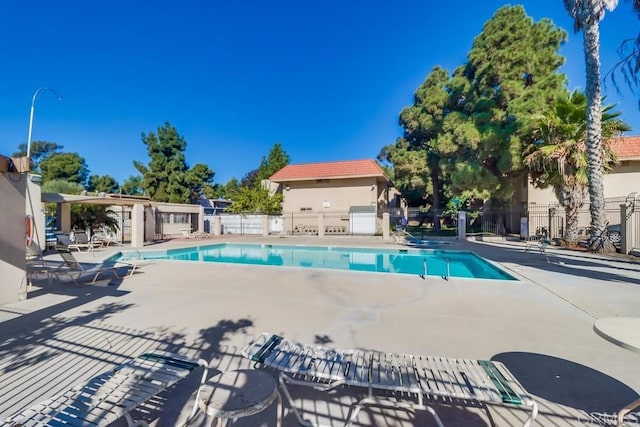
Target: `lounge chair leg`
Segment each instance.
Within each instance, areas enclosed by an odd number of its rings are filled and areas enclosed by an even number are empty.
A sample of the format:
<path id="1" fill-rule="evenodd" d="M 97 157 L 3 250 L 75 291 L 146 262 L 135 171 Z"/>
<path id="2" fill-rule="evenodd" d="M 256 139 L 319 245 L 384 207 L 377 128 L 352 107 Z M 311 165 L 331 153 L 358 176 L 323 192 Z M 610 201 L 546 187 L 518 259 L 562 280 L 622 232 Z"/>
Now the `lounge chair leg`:
<path id="1" fill-rule="evenodd" d="M 627 405 L 622 409 L 619 412 L 617 416 L 617 426 L 620 427 L 624 426 L 624 417 L 635 408 L 640 407 L 640 399 L 637 400 Z"/>
<path id="2" fill-rule="evenodd" d="M 129 427 L 148 427 L 148 423 L 144 421 L 138 420 L 133 420 L 133 419 L 129 413 L 127 413 L 126 415 L 125 413 L 125 418 Z"/>
<path id="3" fill-rule="evenodd" d="M 348 414 L 346 424 L 345 422 L 345 427 L 346 427 L 350 426 L 353 421 L 357 418 L 358 414 L 362 408 L 363 402 L 365 399 L 359 401 L 352 404 Z"/>
<path id="4" fill-rule="evenodd" d="M 530 427 L 534 421 L 538 414 L 538 406 L 536 402 L 532 401 L 531 415 L 529 417 L 525 422 L 522 427 Z"/>
<path id="5" fill-rule="evenodd" d="M 429 406 L 419 405 L 418 406 L 385 399 L 380 399 L 370 396 L 368 396 L 353 404 L 350 409 L 347 420 L 344 426 L 349 427 L 356 418 L 363 406 L 373 406 L 387 408 L 400 409 L 413 412 L 414 410 L 419 409 L 428 411 L 433 417 L 438 427 L 444 427 L 443 423 L 433 408 Z"/>
<path id="6" fill-rule="evenodd" d="M 286 385 L 286 381 L 293 381 L 286 374 L 282 373 L 279 376 L 279 382 L 288 402 L 294 413 L 299 424 L 303 426 L 310 427 L 314 427 L 313 423 L 309 421 L 302 418 L 302 415 L 299 410 L 295 405 Z"/>
<path id="7" fill-rule="evenodd" d="M 200 394 L 202 387 L 207 380 L 208 376 L 209 364 L 206 360 L 202 359 L 198 359 L 198 365 L 202 367 L 203 371 L 199 385 L 195 396 L 194 405 L 190 414 L 181 427 L 187 427 L 194 418 L 199 411 L 199 404 Z M 207 416 L 205 413 L 205 422 Z"/>

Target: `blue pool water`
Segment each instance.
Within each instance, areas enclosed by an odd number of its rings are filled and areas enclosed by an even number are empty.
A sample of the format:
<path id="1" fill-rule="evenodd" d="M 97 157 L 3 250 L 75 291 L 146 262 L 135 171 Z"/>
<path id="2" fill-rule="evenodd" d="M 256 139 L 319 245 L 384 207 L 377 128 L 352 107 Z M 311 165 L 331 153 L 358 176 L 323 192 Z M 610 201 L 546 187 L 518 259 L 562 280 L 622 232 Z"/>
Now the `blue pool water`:
<path id="1" fill-rule="evenodd" d="M 429 249 L 397 249 L 311 246 L 254 244 L 217 244 L 213 245 L 156 251 L 127 252 L 116 254 L 113 260 L 165 259 L 174 260 L 229 263 L 297 267 L 301 267 L 418 275 L 423 275 L 432 276 L 508 280 L 516 280 L 515 278 L 482 258 L 468 251 Z"/>

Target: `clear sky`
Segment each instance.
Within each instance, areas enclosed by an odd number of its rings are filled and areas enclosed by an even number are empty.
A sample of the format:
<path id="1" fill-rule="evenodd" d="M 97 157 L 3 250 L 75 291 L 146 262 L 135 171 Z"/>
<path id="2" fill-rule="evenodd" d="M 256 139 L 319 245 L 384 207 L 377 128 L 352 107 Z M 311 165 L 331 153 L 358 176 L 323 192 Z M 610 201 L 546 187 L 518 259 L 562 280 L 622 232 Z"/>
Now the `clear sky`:
<path id="1" fill-rule="evenodd" d="M 6 0 L 0 4 L 0 154 L 10 155 L 27 139 L 31 98 L 38 87 L 53 87 L 65 97 L 61 103 L 48 91 L 37 97 L 32 140 L 54 141 L 85 158 L 91 174 L 110 174 L 120 182 L 136 172 L 132 160 L 149 161 L 140 136 L 169 121 L 187 141 L 187 164 L 206 163 L 215 173 L 215 183 L 224 183 L 257 167 L 274 143 L 279 141 L 294 163 L 375 158 L 383 146 L 394 142 L 402 133 L 397 121 L 400 110 L 412 103 L 414 91 L 436 64 L 451 70 L 462 63 L 485 22 L 506 2 L 499 0 L 470 0 L 442 2 L 423 0 L 384 1 L 380 0 L 271 0 L 267 1 L 157 0 L 152 2 L 113 0 L 108 2 L 32 0 Z M 527 0 L 520 3 L 536 21 L 546 16 L 569 32 L 569 40 L 560 51 L 568 60 L 562 71 L 568 75 L 570 89 L 584 88 L 584 57 L 582 51 L 582 34 L 574 34 L 562 0 Z M 601 26 L 603 74 L 617 61 L 617 48 L 623 39 L 636 37 L 640 24 L 628 1 L 621 0 L 617 9 L 606 16 Z M 621 95 L 607 83 L 607 103 L 617 103 L 625 119 L 640 135 L 640 113 L 636 94 L 623 85 Z"/>

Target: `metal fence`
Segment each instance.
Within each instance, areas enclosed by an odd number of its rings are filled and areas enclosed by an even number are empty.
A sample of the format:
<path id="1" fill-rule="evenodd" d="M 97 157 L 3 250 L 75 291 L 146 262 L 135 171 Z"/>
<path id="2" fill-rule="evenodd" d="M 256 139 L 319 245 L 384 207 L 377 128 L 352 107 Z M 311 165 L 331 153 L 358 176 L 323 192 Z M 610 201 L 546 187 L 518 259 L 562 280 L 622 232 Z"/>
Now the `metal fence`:
<path id="1" fill-rule="evenodd" d="M 482 209 L 467 212 L 467 233 L 479 233 L 505 237 L 509 235 L 515 235 L 527 238 L 533 238 L 538 235 L 544 234 L 551 238 L 561 238 L 565 235 L 566 219 L 566 213 L 564 208 L 557 203 L 539 204 L 526 204 L 501 207 L 493 207 L 485 205 Z M 431 209 L 427 210 L 419 208 L 408 208 L 406 212 L 410 231 L 424 235 L 429 234 L 456 234 L 457 220 L 457 213 L 445 210 L 436 211 Z M 621 204 L 627 204 L 627 222 L 635 240 L 629 244 L 640 248 L 640 196 L 610 198 L 605 200 L 605 213 L 609 226 L 613 229 L 619 228 L 621 223 Z M 578 237 L 589 235 L 590 218 L 589 203 L 578 209 Z M 399 223 L 403 213 L 400 209 L 389 210 L 391 227 L 396 228 Z M 440 230 L 436 230 L 436 220 L 440 225 Z"/>
<path id="2" fill-rule="evenodd" d="M 542 234 L 546 234 L 549 238 L 560 238 L 564 237 L 566 216 L 565 209 L 557 203 L 551 204 L 530 204 L 527 209 L 528 227 L 528 236 L 534 236 Z M 626 203 L 627 198 L 620 197 L 618 198 L 610 198 L 605 200 L 605 215 L 609 226 L 620 226 L 621 220 L 621 210 L 620 205 Z M 586 237 L 589 233 L 591 218 L 589 207 L 589 203 L 585 203 L 578 211 L 578 237 L 582 236 Z"/>
<path id="3" fill-rule="evenodd" d="M 223 234 L 259 235 L 263 234 L 263 215 L 243 215 L 223 214 L 220 215 Z"/>

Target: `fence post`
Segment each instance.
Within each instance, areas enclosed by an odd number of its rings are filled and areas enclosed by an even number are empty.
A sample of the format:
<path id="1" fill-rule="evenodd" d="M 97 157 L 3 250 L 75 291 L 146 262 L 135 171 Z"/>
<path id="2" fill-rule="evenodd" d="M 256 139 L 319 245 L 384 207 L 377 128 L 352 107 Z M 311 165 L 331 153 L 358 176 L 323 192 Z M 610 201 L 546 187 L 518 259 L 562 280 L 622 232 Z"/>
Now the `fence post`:
<path id="1" fill-rule="evenodd" d="M 221 218 L 218 214 L 214 216 L 213 227 L 213 234 L 214 236 L 218 236 L 222 234 L 222 227 Z"/>
<path id="2" fill-rule="evenodd" d="M 553 223 L 553 219 L 555 215 L 556 209 L 555 207 L 551 207 L 550 209 L 549 207 L 548 217 L 548 221 L 547 238 L 551 239 L 555 237 L 555 233 L 553 231 L 553 226 L 552 228 Z"/>
<path id="3" fill-rule="evenodd" d="M 627 211 L 628 207 L 627 204 L 620 204 L 620 225 L 621 243 L 621 253 L 627 254 L 631 247 L 631 233 L 629 233 L 631 227 L 628 227 L 627 218 Z"/>
<path id="4" fill-rule="evenodd" d="M 383 212 L 382 219 L 382 235 L 383 241 L 389 240 L 390 236 L 390 217 L 389 212 Z"/>
<path id="5" fill-rule="evenodd" d="M 262 236 L 265 237 L 269 236 L 269 231 L 270 233 L 269 226 L 270 224 L 268 215 L 262 215 Z"/>
<path id="6" fill-rule="evenodd" d="M 466 240 L 466 211 L 458 211 L 457 216 L 458 216 L 457 221 L 457 238 L 461 240 Z"/>
<path id="7" fill-rule="evenodd" d="M 323 214 L 319 214 L 318 217 L 318 237 L 324 237 L 325 235 L 324 216 Z"/>

